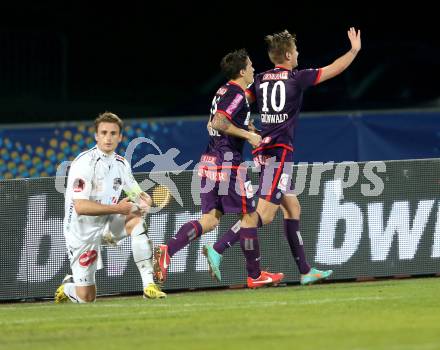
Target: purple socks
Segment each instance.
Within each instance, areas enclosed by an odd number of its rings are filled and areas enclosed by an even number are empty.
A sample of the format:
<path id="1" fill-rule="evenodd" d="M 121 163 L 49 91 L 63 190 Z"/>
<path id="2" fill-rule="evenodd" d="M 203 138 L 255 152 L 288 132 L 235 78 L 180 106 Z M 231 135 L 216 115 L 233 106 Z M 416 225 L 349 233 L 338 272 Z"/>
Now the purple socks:
<path id="1" fill-rule="evenodd" d="M 202 227 L 198 221 L 191 221 L 184 224 L 173 238 L 169 240 L 168 244 L 168 252 L 171 257 L 176 253 L 189 244 L 189 242 L 201 236 L 202 232 Z"/>
<path id="2" fill-rule="evenodd" d="M 239 232 L 240 238 L 240 242 L 241 248 L 246 259 L 246 265 L 248 276 L 254 279 L 258 278 L 261 274 L 260 265 L 260 256 L 259 243 L 257 235 L 257 228 L 241 228 Z"/>
<path id="3" fill-rule="evenodd" d="M 300 234 L 299 227 L 299 220 L 289 219 L 284 219 L 284 229 L 286 237 L 290 247 L 291 252 L 294 258 L 299 270 L 301 274 L 306 274 L 310 271 L 311 267 L 308 263 L 305 254 L 302 238 Z"/>

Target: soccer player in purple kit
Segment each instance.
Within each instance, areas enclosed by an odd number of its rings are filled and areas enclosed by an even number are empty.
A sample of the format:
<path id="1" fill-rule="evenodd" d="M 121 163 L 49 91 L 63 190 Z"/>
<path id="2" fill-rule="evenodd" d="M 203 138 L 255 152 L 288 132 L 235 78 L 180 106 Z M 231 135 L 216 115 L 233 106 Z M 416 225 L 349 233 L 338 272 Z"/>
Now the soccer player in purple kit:
<path id="1" fill-rule="evenodd" d="M 226 213 L 238 213 L 242 215 L 240 231 L 238 235 L 241 247 L 246 259 L 246 266 L 248 275 L 247 284 L 249 288 L 257 288 L 266 285 L 278 284 L 284 276 L 282 273 L 272 273 L 260 270 L 260 254 L 257 233 L 258 216 L 255 210 L 255 202 L 249 181 L 247 177 L 247 168 L 243 166 L 242 151 L 246 140 L 255 148 L 260 145 L 261 136 L 247 130 L 250 117 L 250 109 L 246 97 L 245 89 L 253 82 L 254 69 L 246 51 L 242 49 L 228 54 L 221 60 L 221 67 L 229 82 L 219 88 L 213 100 L 208 128 L 210 136 L 210 141 L 199 165 L 198 174 L 201 178 L 201 189 L 202 217 L 198 220 L 190 221 L 184 224 L 167 244 L 158 246 L 155 250 L 155 259 L 154 268 L 156 278 L 161 282 L 165 281 L 172 256 L 192 241 L 217 227 L 221 216 Z"/>
<path id="2" fill-rule="evenodd" d="M 356 32 L 355 28 L 351 27 L 347 33 L 351 44 L 351 49 L 332 63 L 324 68 L 314 69 L 296 70 L 298 54 L 295 35 L 290 34 L 287 30 L 266 37 L 269 58 L 276 67 L 256 75 L 254 82 L 248 91 L 248 99 L 252 101 L 256 100 L 262 124 L 262 142 L 260 146 L 253 150 L 254 160 L 261 166 L 258 207 L 257 212 L 260 219 L 258 227 L 272 222 L 279 207 L 281 207 L 284 217 L 284 231 L 293 256 L 301 274 L 301 285 L 310 284 L 329 277 L 333 270 L 321 271 L 310 266 L 306 258 L 302 239 L 299 229 L 300 212 L 301 208 L 299 202 L 290 185 L 292 171 L 294 134 L 301 108 L 304 90 L 309 87 L 321 83 L 342 73 L 352 62 L 361 48 L 360 30 Z M 213 246 L 206 244 L 205 249 L 210 267 L 216 278 L 220 280 L 221 276 L 219 267 L 224 250 L 231 246 L 238 241 L 238 236 L 229 230 L 225 235 L 218 240 Z"/>

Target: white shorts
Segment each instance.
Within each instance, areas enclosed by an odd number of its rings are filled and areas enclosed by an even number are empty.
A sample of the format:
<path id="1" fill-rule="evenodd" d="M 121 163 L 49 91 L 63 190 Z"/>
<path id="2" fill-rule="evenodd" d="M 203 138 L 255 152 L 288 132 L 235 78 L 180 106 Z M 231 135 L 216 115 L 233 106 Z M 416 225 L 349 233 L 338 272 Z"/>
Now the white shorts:
<path id="1" fill-rule="evenodd" d="M 100 236 L 91 241 L 83 241 L 80 245 L 75 247 L 67 246 L 69 259 L 74 281 L 76 286 L 86 286 L 95 285 L 95 272 L 103 267 L 101 253 L 102 236 L 110 234 L 114 239 L 117 242 L 121 240 L 127 236 L 125 225 L 126 215 L 116 214 L 111 216 L 109 221 L 105 225 Z"/>

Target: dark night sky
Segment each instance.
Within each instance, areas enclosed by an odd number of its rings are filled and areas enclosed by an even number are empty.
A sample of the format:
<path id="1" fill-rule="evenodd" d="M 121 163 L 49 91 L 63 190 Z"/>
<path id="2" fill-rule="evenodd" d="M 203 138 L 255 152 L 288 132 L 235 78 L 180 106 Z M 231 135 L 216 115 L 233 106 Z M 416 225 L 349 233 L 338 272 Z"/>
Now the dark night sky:
<path id="1" fill-rule="evenodd" d="M 438 85 L 440 62 L 440 41 L 438 35 L 436 11 L 418 2 L 418 7 L 385 8 L 379 5 L 353 3 L 347 7 L 314 3 L 295 6 L 291 4 L 250 7 L 245 3 L 207 2 L 199 8 L 189 2 L 152 7 L 151 2 L 129 2 L 95 5 L 77 1 L 68 7 L 61 2 L 32 2 L 16 1 L 0 5 L 0 72 L 4 78 L 0 80 L 1 98 L 0 116 L 2 122 L 89 118 L 97 112 L 107 109 L 122 113 L 126 117 L 135 117 L 207 114 L 212 94 L 224 80 L 219 73 L 219 61 L 228 51 L 243 47 L 247 48 L 257 72 L 270 68 L 263 39 L 265 35 L 285 29 L 296 32 L 298 38 L 299 68 L 320 67 L 328 64 L 350 48 L 346 32 L 349 26 L 359 27 L 362 31 L 363 49 L 353 65 L 342 75 L 307 92 L 303 110 L 310 111 L 352 109 L 368 109 L 435 106 L 440 96 Z M 18 42 L 25 47 L 21 51 L 15 48 Z M 46 85 L 48 75 L 51 83 Z"/>

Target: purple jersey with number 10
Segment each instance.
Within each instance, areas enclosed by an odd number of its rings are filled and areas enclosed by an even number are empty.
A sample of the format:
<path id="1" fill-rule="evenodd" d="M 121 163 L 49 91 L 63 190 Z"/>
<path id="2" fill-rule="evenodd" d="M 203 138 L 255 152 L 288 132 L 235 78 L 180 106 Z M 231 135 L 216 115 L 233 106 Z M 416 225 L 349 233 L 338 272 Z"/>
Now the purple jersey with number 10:
<path id="1" fill-rule="evenodd" d="M 256 75 L 254 82 L 249 89 L 256 99 L 258 107 L 258 111 L 261 117 L 262 133 L 262 149 L 268 146 L 273 147 L 293 148 L 294 134 L 302 104 L 304 90 L 310 86 L 314 85 L 318 82 L 321 73 L 321 69 L 289 70 L 279 65 L 273 69 L 267 71 Z"/>

